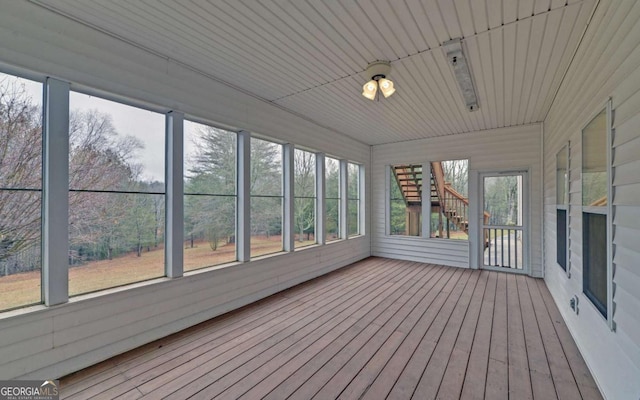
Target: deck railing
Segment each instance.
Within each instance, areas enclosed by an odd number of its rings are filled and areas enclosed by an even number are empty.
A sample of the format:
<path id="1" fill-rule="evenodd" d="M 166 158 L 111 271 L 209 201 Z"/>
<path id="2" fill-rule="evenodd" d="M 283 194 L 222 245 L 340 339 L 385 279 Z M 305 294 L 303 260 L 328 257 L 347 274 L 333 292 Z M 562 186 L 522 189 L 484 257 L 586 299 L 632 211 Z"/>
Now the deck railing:
<path id="1" fill-rule="evenodd" d="M 454 189 L 453 189 L 449 183 L 445 183 L 444 188 L 444 197 L 442 201 L 443 210 L 446 217 L 457 226 L 459 230 L 463 230 L 464 232 L 468 232 L 468 209 L 469 203 L 467 199 Z"/>
<path id="2" fill-rule="evenodd" d="M 484 264 L 490 266 L 521 270 L 523 267 L 522 229 L 510 227 L 493 227 L 491 228 L 484 228 L 484 235 L 488 240 L 488 244 L 485 248 L 484 253 Z"/>
<path id="3" fill-rule="evenodd" d="M 451 184 L 445 181 L 444 172 L 441 162 L 431 162 L 432 182 L 435 190 L 435 194 L 438 200 L 441 214 L 449 221 L 453 222 L 456 227 L 460 230 L 468 234 L 469 212 L 469 202 L 468 198 L 464 196 L 453 188 Z M 490 215 L 491 214 L 484 210 L 483 215 L 484 224 L 488 223 Z M 484 235 L 484 243 L 485 249 L 488 245 L 489 236 Z M 447 224 L 447 231 L 449 228 L 449 224 Z M 450 235 L 447 233 L 447 237 Z"/>

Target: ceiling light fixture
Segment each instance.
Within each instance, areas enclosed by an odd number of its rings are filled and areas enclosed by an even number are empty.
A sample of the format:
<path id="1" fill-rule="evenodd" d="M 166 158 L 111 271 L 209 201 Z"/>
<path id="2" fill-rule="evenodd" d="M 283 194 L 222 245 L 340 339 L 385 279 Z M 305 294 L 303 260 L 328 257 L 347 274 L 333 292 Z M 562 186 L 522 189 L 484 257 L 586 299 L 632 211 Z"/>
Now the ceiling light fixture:
<path id="1" fill-rule="evenodd" d="M 448 63 L 452 68 L 466 106 L 469 111 L 474 111 L 478 109 L 477 97 L 474 88 L 473 82 L 467 61 L 463 52 L 461 40 L 458 38 L 445 42 L 442 46 L 447 58 Z"/>
<path id="2" fill-rule="evenodd" d="M 389 61 L 376 61 L 376 62 L 369 64 L 365 72 L 366 76 L 371 78 L 371 80 L 364 84 L 362 95 L 368 99 L 375 100 L 378 88 L 385 98 L 386 98 L 392 95 L 395 91 L 394 84 L 391 80 L 387 78 L 391 68 Z"/>

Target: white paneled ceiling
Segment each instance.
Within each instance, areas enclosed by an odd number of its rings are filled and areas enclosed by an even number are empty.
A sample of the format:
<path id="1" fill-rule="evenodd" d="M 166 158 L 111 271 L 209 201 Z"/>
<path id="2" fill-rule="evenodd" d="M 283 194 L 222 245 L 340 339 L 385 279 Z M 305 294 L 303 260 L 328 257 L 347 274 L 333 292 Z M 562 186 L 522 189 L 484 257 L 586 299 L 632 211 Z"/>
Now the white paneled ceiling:
<path id="1" fill-rule="evenodd" d="M 39 4 L 143 48 L 189 66 L 254 95 L 368 144 L 379 144 L 539 122 L 544 119 L 590 16 L 595 0 L 305 0 L 136 0 L 32 0 Z M 479 111 L 468 112 L 441 46 L 444 41 L 461 37 L 479 99 Z M 373 103 L 361 96 L 361 87 L 368 78 L 363 73 L 369 62 L 388 59 L 392 66 L 391 77 L 398 92 L 391 97 Z"/>

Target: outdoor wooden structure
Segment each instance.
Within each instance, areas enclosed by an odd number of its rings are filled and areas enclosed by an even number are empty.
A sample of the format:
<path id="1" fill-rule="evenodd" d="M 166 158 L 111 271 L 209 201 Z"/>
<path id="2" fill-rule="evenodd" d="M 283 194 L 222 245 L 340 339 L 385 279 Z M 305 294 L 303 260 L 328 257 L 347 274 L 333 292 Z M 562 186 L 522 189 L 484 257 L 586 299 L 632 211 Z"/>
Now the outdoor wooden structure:
<path id="1" fill-rule="evenodd" d="M 450 224 L 454 225 L 458 230 L 468 234 L 469 228 L 469 199 L 461 194 L 452 187 L 451 183 L 446 181 L 443 169 L 442 162 L 431 162 L 429 171 L 431 212 L 437 213 L 439 218 L 438 229 L 438 238 L 450 238 Z M 423 183 L 423 176 L 422 165 L 394 165 L 392 169 L 394 177 L 407 206 L 406 215 L 406 234 L 410 236 L 420 236 L 420 220 L 418 216 L 421 211 Z M 490 214 L 484 210 L 484 223 L 488 222 Z M 485 237 L 485 247 L 488 243 L 488 237 Z"/>
<path id="2" fill-rule="evenodd" d="M 542 280 L 503 273 L 471 270 L 378 258 L 370 258 L 338 271 L 298 286 L 259 302 L 106 361 L 62 379 L 62 399 L 160 398 L 175 399 L 335 399 L 432 399 L 523 398 L 596 400 L 602 398 L 545 285 Z"/>

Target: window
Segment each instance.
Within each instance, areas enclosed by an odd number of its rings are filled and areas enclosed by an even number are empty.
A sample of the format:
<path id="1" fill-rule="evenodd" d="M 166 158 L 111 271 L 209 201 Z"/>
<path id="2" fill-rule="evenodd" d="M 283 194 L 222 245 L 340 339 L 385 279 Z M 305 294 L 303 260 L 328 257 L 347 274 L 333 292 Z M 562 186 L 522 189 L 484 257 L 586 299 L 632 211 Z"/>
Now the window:
<path id="1" fill-rule="evenodd" d="M 325 156 L 325 187 L 326 195 L 325 199 L 326 215 L 326 242 L 334 241 L 340 239 L 340 204 L 341 200 L 340 185 L 340 164 L 339 160 Z"/>
<path id="2" fill-rule="evenodd" d="M 69 257 L 69 295 L 76 295 L 164 276 L 164 223 L 165 119 L 164 115 L 76 92 L 70 92 L 69 215 L 70 252 Z"/>
<path id="3" fill-rule="evenodd" d="M 282 145 L 259 139 L 251 138 L 250 188 L 251 206 L 251 257 L 275 253 L 283 250 L 282 228 L 283 222 L 283 151 Z"/>
<path id="4" fill-rule="evenodd" d="M 421 236 L 422 216 L 422 165 L 418 164 L 403 164 L 390 166 L 390 199 L 389 203 L 390 209 L 389 234 L 394 235 Z"/>
<path id="5" fill-rule="evenodd" d="M 5 310 L 41 302 L 41 210 L 42 188 L 42 84 L 13 76 L 0 73 L 0 310 Z"/>
<path id="6" fill-rule="evenodd" d="M 294 228 L 295 248 L 311 245 L 316 243 L 315 236 L 316 205 L 316 158 L 315 154 L 305 151 L 295 149 L 294 154 Z"/>
<path id="7" fill-rule="evenodd" d="M 557 248 L 557 262 L 563 270 L 567 271 L 567 259 L 568 255 L 567 250 L 568 224 L 568 216 L 567 209 L 558 207 L 556 212 L 557 222 L 557 230 L 556 234 Z"/>
<path id="8" fill-rule="evenodd" d="M 569 148 L 567 144 L 557 153 L 556 160 L 556 182 L 557 186 L 556 197 L 556 209 L 557 225 L 556 229 L 557 257 L 557 262 L 563 270 L 567 271 L 568 257 L 568 253 L 567 249 L 568 241 L 568 181 L 569 183 L 568 170 Z"/>
<path id="9" fill-rule="evenodd" d="M 442 238 L 468 240 L 469 203 L 468 194 L 468 160 L 435 161 L 430 163 L 431 172 L 430 193 L 431 210 L 430 225 L 430 238 Z"/>
<path id="10" fill-rule="evenodd" d="M 236 261 L 236 167 L 237 135 L 233 132 L 185 120 L 184 129 L 184 226 L 185 230 L 184 267 L 185 271 Z"/>
<path id="11" fill-rule="evenodd" d="M 51 197 L 56 204 L 68 201 L 69 223 L 55 224 L 52 235 L 68 234 L 69 247 L 60 249 L 56 255 L 67 259 L 69 296 L 76 296 L 165 276 L 166 115 L 80 92 L 69 91 L 69 153 L 53 152 L 53 159 L 68 157 L 68 190 Z M 0 311 L 42 302 L 43 125 L 43 84 L 0 73 Z M 184 271 L 237 261 L 236 241 L 238 188 L 237 133 L 185 120 L 184 127 L 184 210 L 184 236 Z M 293 164 L 293 208 L 294 243 L 297 248 L 317 243 L 317 179 L 325 179 L 326 213 L 326 241 L 361 235 L 364 229 L 363 206 L 364 171 L 361 165 L 321 156 L 325 163 L 325 177 L 317 177 L 317 155 L 311 152 L 295 149 Z M 283 248 L 284 162 L 283 145 L 253 137 L 250 141 L 249 181 L 251 257 L 281 252 Z M 57 283 L 51 286 L 57 297 L 51 304 L 67 300 Z M 57 94 L 65 98 L 69 85 L 58 81 Z M 55 120 L 65 123 L 67 115 L 57 113 Z"/>
<path id="12" fill-rule="evenodd" d="M 348 163 L 348 220 L 348 236 L 350 237 L 360 235 L 360 220 L 361 216 L 360 203 L 360 166 L 352 163 Z"/>
<path id="13" fill-rule="evenodd" d="M 607 120 L 606 111 L 602 110 L 582 131 L 582 188 L 583 222 L 583 290 L 585 294 L 593 303 L 603 316 L 607 319 L 608 277 L 608 234 L 607 229 L 608 179 L 608 166 Z"/>

